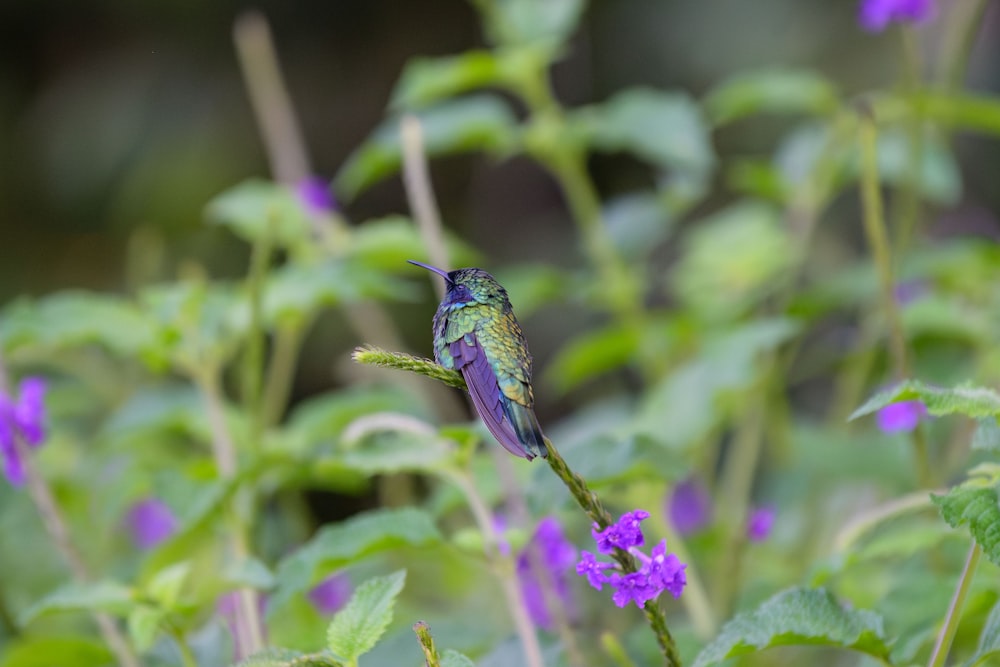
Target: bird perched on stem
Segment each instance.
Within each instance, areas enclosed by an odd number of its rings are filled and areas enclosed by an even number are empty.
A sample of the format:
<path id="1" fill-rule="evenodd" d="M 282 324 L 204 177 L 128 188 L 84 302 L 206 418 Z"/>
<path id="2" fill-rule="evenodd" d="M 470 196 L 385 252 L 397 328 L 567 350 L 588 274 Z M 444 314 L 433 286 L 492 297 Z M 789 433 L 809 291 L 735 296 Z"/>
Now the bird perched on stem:
<path id="1" fill-rule="evenodd" d="M 512 454 L 532 460 L 535 456 L 546 456 L 547 451 L 539 424 L 533 410 L 533 395 L 531 385 L 531 358 L 521 329 L 515 317 L 506 291 L 489 273 L 478 268 L 466 268 L 448 271 L 408 259 L 411 264 L 428 269 L 445 279 L 446 293 L 435 314 L 433 321 L 433 344 L 436 361 L 446 368 L 462 372 L 476 411 L 498 442 Z"/>

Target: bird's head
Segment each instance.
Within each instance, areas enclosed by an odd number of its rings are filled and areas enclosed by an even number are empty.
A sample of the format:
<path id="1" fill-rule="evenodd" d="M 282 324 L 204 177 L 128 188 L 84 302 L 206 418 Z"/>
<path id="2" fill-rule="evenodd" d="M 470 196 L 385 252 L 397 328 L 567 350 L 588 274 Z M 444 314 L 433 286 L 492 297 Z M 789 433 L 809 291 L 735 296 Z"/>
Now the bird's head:
<path id="1" fill-rule="evenodd" d="M 444 278 L 446 287 L 446 293 L 442 303 L 460 306 L 472 303 L 488 304 L 493 303 L 503 303 L 507 298 L 507 294 L 503 287 L 487 272 L 478 268 L 465 268 L 448 271 L 412 260 L 408 262 L 434 272 Z"/>

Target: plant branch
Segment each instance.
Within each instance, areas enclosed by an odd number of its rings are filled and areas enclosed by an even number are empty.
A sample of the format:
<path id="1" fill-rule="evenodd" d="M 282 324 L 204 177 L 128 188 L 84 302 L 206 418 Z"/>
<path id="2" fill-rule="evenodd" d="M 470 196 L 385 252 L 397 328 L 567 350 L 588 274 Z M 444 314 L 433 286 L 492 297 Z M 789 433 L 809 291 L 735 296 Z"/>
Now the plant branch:
<path id="1" fill-rule="evenodd" d="M 959 580 L 929 661 L 927 667 L 943 667 L 951 647 L 952 642 L 957 631 L 962 609 L 983 550 L 974 540 L 968 554 L 966 562 Z"/>
<path id="2" fill-rule="evenodd" d="M 412 115 L 405 115 L 402 120 L 400 126 L 403 154 L 403 177 L 407 198 L 428 253 L 431 263 L 446 271 L 450 269 L 450 265 L 438 206 L 433 193 L 426 156 L 424 152 L 423 131 L 419 119 Z M 444 297 L 444 284 L 440 281 L 433 281 L 439 298 Z"/>
<path id="3" fill-rule="evenodd" d="M 425 663 L 426 667 L 440 667 L 439 657 L 435 648 L 433 638 L 430 633 L 430 628 L 425 622 L 421 621 L 414 624 L 413 628 L 425 658 Z"/>

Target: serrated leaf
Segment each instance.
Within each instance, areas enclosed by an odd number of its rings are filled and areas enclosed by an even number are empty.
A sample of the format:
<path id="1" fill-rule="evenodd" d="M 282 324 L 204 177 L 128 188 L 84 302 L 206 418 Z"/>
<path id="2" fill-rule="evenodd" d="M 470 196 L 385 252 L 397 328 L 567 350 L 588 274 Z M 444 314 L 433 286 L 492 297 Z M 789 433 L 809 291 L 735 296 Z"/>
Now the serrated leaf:
<path id="1" fill-rule="evenodd" d="M 332 571 L 371 554 L 404 546 L 424 546 L 440 542 L 443 538 L 428 513 L 412 508 L 377 510 L 361 514 L 341 523 L 324 527 L 303 547 L 280 562 L 277 570 L 278 588 L 272 598 L 271 608 L 276 609 L 293 595 L 309 588 L 318 573 Z"/>
<path id="2" fill-rule="evenodd" d="M 491 151 L 500 149 L 510 144 L 516 120 L 510 108 L 499 97 L 483 94 L 448 101 L 417 113 L 423 127 L 425 151 L 430 157 L 477 150 Z M 338 191 L 345 199 L 352 199 L 376 182 L 398 171 L 402 162 L 402 151 L 398 118 L 390 118 L 381 125 L 349 158 L 337 175 L 335 182 Z"/>
<path id="3" fill-rule="evenodd" d="M 773 68 L 737 74 L 726 80 L 713 89 L 705 100 L 705 107 L 714 124 L 721 125 L 751 115 L 761 113 L 797 113 L 824 114 L 834 112 L 838 106 L 838 95 L 835 87 L 819 73 L 807 70 L 783 68 Z"/>
<path id="4" fill-rule="evenodd" d="M 137 650 L 144 652 L 151 648 L 157 637 L 160 624 L 164 617 L 164 612 L 160 609 L 147 605 L 139 605 L 130 612 L 127 618 L 127 624 L 129 635 Z"/>
<path id="5" fill-rule="evenodd" d="M 789 645 L 821 645 L 846 648 L 871 655 L 886 662 L 890 653 L 884 637 L 883 620 L 876 612 L 844 608 L 831 593 L 823 589 L 794 588 L 779 593 L 766 601 L 755 611 L 740 614 L 724 626 L 719 636 L 701 651 L 694 662 L 692 667 L 708 667 L 731 657 L 757 652 L 771 647 Z"/>
<path id="6" fill-rule="evenodd" d="M 292 191 L 287 187 L 268 181 L 252 179 L 243 182 L 214 197 L 207 205 L 205 213 L 207 220 L 211 223 L 228 227 L 239 237 L 251 243 L 266 237 L 280 245 L 288 247 L 308 242 L 311 229 L 306 212 Z"/>
<path id="7" fill-rule="evenodd" d="M 850 415 L 849 420 L 873 413 L 893 403 L 916 400 L 920 401 L 932 416 L 942 416 L 956 413 L 975 418 L 994 417 L 1000 415 L 1000 394 L 988 388 L 965 384 L 950 388 L 935 387 L 918 380 L 907 380 L 892 388 L 876 394 Z"/>
<path id="8" fill-rule="evenodd" d="M 446 649 L 440 657 L 440 667 L 475 667 L 475 663 L 469 658 L 463 654 L 452 649 Z"/>
<path id="9" fill-rule="evenodd" d="M 327 631 L 327 641 L 329 650 L 349 663 L 355 664 L 358 657 L 372 649 L 385 631 L 391 621 L 396 598 L 402 590 L 405 582 L 406 570 L 401 570 L 387 576 L 374 578 L 364 582 L 358 587 L 345 607 L 334 616 Z"/>
<path id="10" fill-rule="evenodd" d="M 104 581 L 88 584 L 71 584 L 58 589 L 40 599 L 23 612 L 19 621 L 23 625 L 44 614 L 58 612 L 81 611 L 101 611 L 121 615 L 128 613 L 135 603 L 133 590 L 114 581 Z"/>
<path id="11" fill-rule="evenodd" d="M 293 650 L 281 648 L 269 648 L 254 654 L 240 662 L 237 667 L 342 667 L 341 663 L 332 656 L 321 653 L 304 654 Z"/>
<path id="12" fill-rule="evenodd" d="M 145 587 L 145 594 L 160 606 L 168 609 L 172 608 L 176 603 L 182 588 L 191 570 L 191 561 L 184 561 L 167 567 L 155 574 Z"/>
<path id="13" fill-rule="evenodd" d="M 945 521 L 954 528 L 967 525 L 970 533 L 982 549 L 985 556 L 995 564 L 1000 565 L 1000 511 L 996 486 L 981 486 L 976 483 L 969 484 L 953 488 L 944 496 L 932 495 L 932 500 L 938 506 Z"/>
<path id="14" fill-rule="evenodd" d="M 974 655 L 964 663 L 965 667 L 978 667 L 979 665 L 990 664 L 988 661 L 1000 658 L 1000 602 L 992 609 L 982 629 L 977 649 Z"/>
<path id="15" fill-rule="evenodd" d="M 977 428 L 973 435 L 972 442 L 973 449 L 982 449 L 992 451 L 1000 451 L 1000 426 L 997 421 L 997 417 L 984 417 L 977 420 L 978 424 Z"/>
<path id="16" fill-rule="evenodd" d="M 626 151 L 664 170 L 676 169 L 703 175 L 709 173 L 715 162 L 707 125 L 696 102 L 685 94 L 648 89 L 630 89 L 617 94 L 602 104 L 581 109 L 572 113 L 567 119 L 574 131 L 587 139 L 595 149 L 607 151 Z"/>

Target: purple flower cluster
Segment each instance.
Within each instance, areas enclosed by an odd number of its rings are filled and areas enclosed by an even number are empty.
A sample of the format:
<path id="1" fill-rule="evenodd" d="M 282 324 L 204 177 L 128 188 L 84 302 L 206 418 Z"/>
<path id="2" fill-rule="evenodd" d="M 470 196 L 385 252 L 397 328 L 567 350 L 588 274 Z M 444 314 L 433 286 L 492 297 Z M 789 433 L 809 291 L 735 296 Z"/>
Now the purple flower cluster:
<path id="1" fill-rule="evenodd" d="M 530 543 L 517 557 L 517 573 L 525 603 L 532 620 L 537 626 L 547 629 L 552 629 L 552 616 L 545 597 L 541 577 L 547 577 L 551 584 L 553 592 L 564 609 L 572 608 L 570 592 L 570 585 L 567 575 L 577 561 L 577 551 L 573 544 L 567 540 L 557 520 L 553 517 L 547 517 L 541 520 L 532 537 Z"/>
<path id="2" fill-rule="evenodd" d="M 713 511 L 712 500 L 704 483 L 698 478 L 692 476 L 674 486 L 668 499 L 666 509 L 672 526 L 682 536 L 693 534 L 703 529 L 710 523 Z"/>
<path id="3" fill-rule="evenodd" d="M 752 541 L 759 542 L 766 540 L 769 536 L 772 530 L 776 517 L 776 511 L 774 507 L 768 506 L 753 509 L 748 517 L 746 530 L 747 538 Z"/>
<path id="4" fill-rule="evenodd" d="M 686 583 L 685 566 L 674 554 L 667 554 L 665 539 L 654 546 L 649 557 L 637 548 L 644 544 L 644 537 L 639 523 L 650 516 L 645 510 L 636 510 L 624 514 L 616 523 L 601 531 L 595 523 L 592 533 L 601 554 L 610 555 L 617 549 L 625 550 L 639 561 L 640 567 L 636 573 L 623 573 L 617 564 L 599 561 L 594 554 L 583 550 L 576 570 L 579 575 L 587 577 L 589 583 L 599 591 L 606 584 L 615 589 L 613 600 L 618 607 L 625 607 L 631 601 L 641 608 L 647 601 L 656 599 L 663 590 L 667 590 L 676 598 L 680 596 Z"/>
<path id="5" fill-rule="evenodd" d="M 317 176 L 310 176 L 299 182 L 296 187 L 296 195 L 309 214 L 316 216 L 328 214 L 336 210 L 337 206 L 328 184 L 322 179 Z"/>
<path id="6" fill-rule="evenodd" d="M 891 22 L 904 22 L 919 23 L 932 19 L 936 12 L 934 0 L 862 0 L 859 9 L 858 19 L 861 26 L 869 32 L 882 32 Z"/>
<path id="7" fill-rule="evenodd" d="M 308 594 L 308 599 L 319 613 L 325 615 L 332 615 L 341 609 L 350 598 L 352 591 L 351 579 L 346 574 L 337 573 L 329 576 L 312 588 Z"/>
<path id="8" fill-rule="evenodd" d="M 45 410 L 44 399 L 46 388 L 44 380 L 36 377 L 27 377 L 20 383 L 16 398 L 0 393 L 0 458 L 3 462 L 4 472 L 11 484 L 19 486 L 25 482 L 25 469 L 17 443 L 18 439 L 32 447 L 38 447 L 45 440 Z"/>

